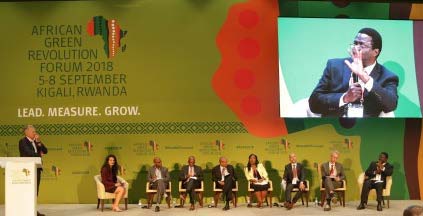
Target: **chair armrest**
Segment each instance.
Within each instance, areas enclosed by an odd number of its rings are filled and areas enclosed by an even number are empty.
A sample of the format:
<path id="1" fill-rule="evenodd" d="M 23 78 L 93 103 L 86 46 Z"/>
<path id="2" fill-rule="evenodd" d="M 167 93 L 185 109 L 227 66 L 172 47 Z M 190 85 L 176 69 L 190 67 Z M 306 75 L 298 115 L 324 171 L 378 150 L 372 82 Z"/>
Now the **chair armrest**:
<path id="1" fill-rule="evenodd" d="M 386 186 L 383 192 L 383 195 L 386 196 L 390 196 L 390 193 L 392 185 L 392 176 L 387 176 L 386 179 Z"/>
<path id="2" fill-rule="evenodd" d="M 99 199 L 103 199 L 105 197 L 105 193 L 106 193 L 104 185 L 101 181 L 101 179 L 100 175 L 96 175 L 95 177 L 94 175 L 94 179 L 96 183 L 97 191 L 97 196 Z"/>
<path id="3" fill-rule="evenodd" d="M 286 190 L 287 183 L 285 179 L 284 178 L 281 182 L 281 186 L 283 190 L 283 191 L 287 191 Z"/>

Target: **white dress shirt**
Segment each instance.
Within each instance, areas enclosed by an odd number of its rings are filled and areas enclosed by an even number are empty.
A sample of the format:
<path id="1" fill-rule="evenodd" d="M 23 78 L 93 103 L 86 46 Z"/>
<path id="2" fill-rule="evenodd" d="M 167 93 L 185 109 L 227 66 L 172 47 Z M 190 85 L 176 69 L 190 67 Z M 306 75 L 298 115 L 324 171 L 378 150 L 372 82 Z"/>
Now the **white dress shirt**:
<path id="1" fill-rule="evenodd" d="M 366 84 L 361 80 L 359 78 L 359 81 L 360 85 L 366 89 L 369 93 L 371 91 L 373 86 L 373 82 L 374 82 L 372 77 L 370 77 Z M 377 62 L 375 61 L 373 64 L 368 66 L 364 68 L 364 71 L 370 76 L 371 73 L 375 66 Z M 344 103 L 343 99 L 346 94 L 345 92 L 340 98 L 339 103 L 339 108 L 347 103 Z M 353 79 L 352 76 L 353 72 L 351 72 L 351 76 L 350 78 L 349 85 L 350 87 L 353 83 Z"/>
<path id="2" fill-rule="evenodd" d="M 36 146 L 35 141 L 33 140 L 28 137 L 26 137 L 32 144 L 32 145 L 34 149 L 35 153 L 38 153 Z"/>

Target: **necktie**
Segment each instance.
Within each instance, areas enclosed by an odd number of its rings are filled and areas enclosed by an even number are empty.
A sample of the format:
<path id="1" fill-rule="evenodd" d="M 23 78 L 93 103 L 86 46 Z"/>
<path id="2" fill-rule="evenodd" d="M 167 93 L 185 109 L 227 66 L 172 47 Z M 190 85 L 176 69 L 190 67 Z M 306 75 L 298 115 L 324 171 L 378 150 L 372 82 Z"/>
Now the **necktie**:
<path id="1" fill-rule="evenodd" d="M 160 169 L 156 168 L 155 174 L 157 178 L 157 179 L 161 179 L 161 173 Z"/>
<path id="2" fill-rule="evenodd" d="M 295 164 L 293 164 L 293 176 L 294 178 L 298 178 L 298 176 L 297 169 Z"/>
<path id="3" fill-rule="evenodd" d="M 226 169 L 227 168 L 223 167 L 221 173 L 221 177 L 222 181 L 223 181 L 225 177 Z"/>
<path id="4" fill-rule="evenodd" d="M 189 175 L 194 176 L 193 167 L 189 167 Z"/>
<path id="5" fill-rule="evenodd" d="M 331 164 L 330 175 L 333 175 L 334 173 L 334 166 L 335 165 Z"/>
<path id="6" fill-rule="evenodd" d="M 36 145 L 34 141 L 31 141 L 32 145 L 34 149 L 35 153 L 39 153 L 37 151 Z"/>

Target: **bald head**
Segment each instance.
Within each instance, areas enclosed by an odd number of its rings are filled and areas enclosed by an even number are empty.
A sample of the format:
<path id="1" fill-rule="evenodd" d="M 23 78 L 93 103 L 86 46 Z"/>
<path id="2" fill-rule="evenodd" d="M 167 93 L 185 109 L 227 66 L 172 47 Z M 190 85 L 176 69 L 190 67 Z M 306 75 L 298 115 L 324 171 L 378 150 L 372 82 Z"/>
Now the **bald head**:
<path id="1" fill-rule="evenodd" d="M 219 162 L 220 166 L 225 167 L 227 167 L 227 158 L 222 156 L 222 157 L 219 158 Z"/>
<path id="2" fill-rule="evenodd" d="M 292 163 L 296 163 L 297 162 L 297 158 L 295 154 L 294 153 L 290 153 L 292 154 L 289 154 L 289 161 Z"/>
<path id="3" fill-rule="evenodd" d="M 158 157 L 154 157 L 153 162 L 155 166 L 155 167 L 160 168 L 162 166 L 162 162 L 160 158 Z"/>
<path id="4" fill-rule="evenodd" d="M 421 206 L 415 205 L 413 205 L 408 207 L 404 210 L 403 215 L 404 216 L 418 216 L 422 215 L 423 211 L 423 207 Z"/>

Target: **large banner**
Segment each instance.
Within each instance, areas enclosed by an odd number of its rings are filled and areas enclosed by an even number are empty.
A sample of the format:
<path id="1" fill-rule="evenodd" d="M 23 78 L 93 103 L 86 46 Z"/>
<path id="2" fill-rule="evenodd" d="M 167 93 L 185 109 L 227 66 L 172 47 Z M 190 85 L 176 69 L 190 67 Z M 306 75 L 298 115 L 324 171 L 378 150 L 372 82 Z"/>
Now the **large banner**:
<path id="1" fill-rule="evenodd" d="M 129 198 L 131 203 L 146 202 L 145 188 L 147 171 L 156 155 L 161 157 L 164 165 L 170 169 L 173 185 L 172 198 L 178 198 L 177 179 L 180 169 L 190 155 L 196 156 L 197 162 L 205 171 L 206 203 L 211 202 L 212 193 L 211 170 L 218 162 L 219 156 L 226 156 L 236 168 L 240 186 L 239 201 L 245 202 L 247 183 L 243 173 L 249 154 L 255 153 L 264 164 L 274 184 L 274 196 L 283 201 L 280 184 L 284 167 L 288 162 L 288 154 L 294 152 L 307 169 L 307 178 L 311 183 L 311 198 L 319 197 L 319 183 L 318 166 L 329 159 L 329 153 L 334 150 L 341 151 L 340 160 L 344 165 L 348 181 L 347 200 L 359 200 L 359 191 L 356 178 L 382 150 L 390 153 L 389 160 L 395 167 L 391 199 L 410 199 L 404 166 L 406 119 L 363 119 L 356 122 L 344 122 L 337 119 L 283 119 L 279 117 L 277 28 L 278 2 L 257 0 L 241 1 L 234 0 L 198 1 L 100 1 L 0 3 L 0 15 L 2 34 L 0 45 L 1 72 L 0 99 L 2 106 L 0 110 L 0 156 L 19 156 L 18 140 L 23 137 L 22 128 L 27 124 L 34 124 L 50 152 L 43 156 L 43 170 L 38 203 L 95 203 L 96 186 L 93 177 L 98 174 L 106 156 L 114 153 L 121 167 L 121 176 L 130 183 Z M 4 202 L 4 177 L 0 175 L 0 202 Z"/>

